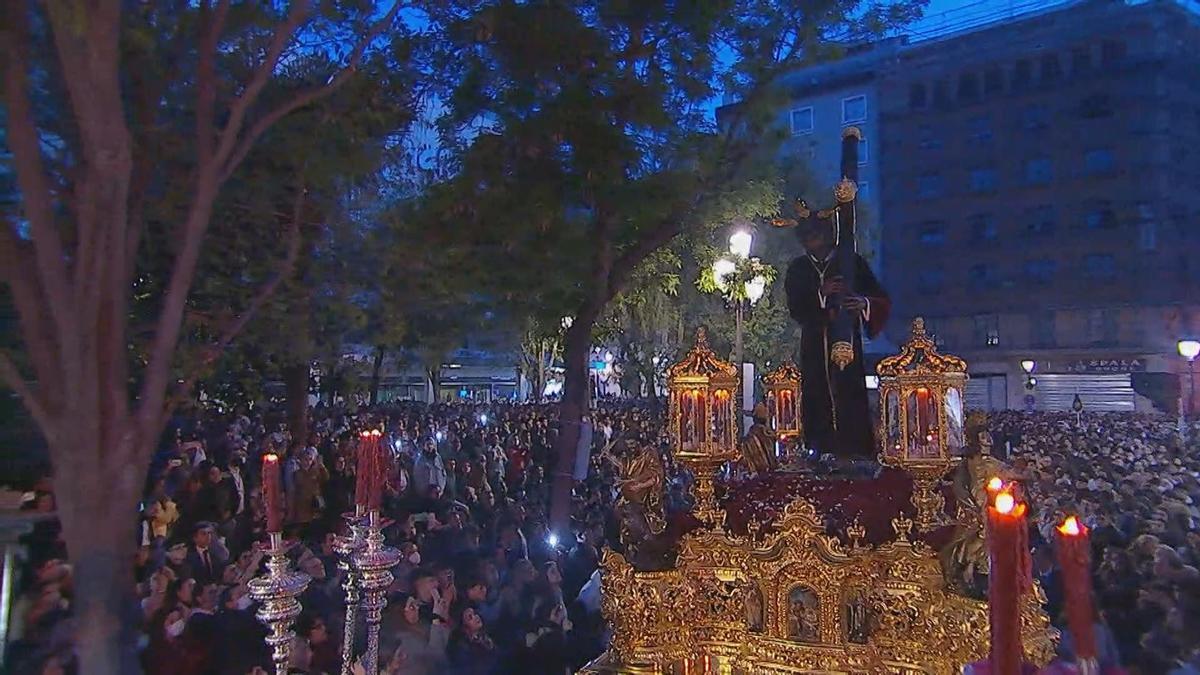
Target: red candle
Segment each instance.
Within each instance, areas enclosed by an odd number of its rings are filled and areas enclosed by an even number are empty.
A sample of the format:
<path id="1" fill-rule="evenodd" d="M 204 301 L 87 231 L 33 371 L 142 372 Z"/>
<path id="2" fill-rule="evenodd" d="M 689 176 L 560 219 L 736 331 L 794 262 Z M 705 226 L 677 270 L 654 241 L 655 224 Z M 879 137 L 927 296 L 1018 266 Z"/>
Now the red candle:
<path id="1" fill-rule="evenodd" d="M 383 450 L 381 442 L 382 433 L 377 429 L 371 431 L 369 441 L 371 459 L 368 487 L 367 505 L 368 509 L 377 511 L 381 508 L 382 500 L 382 490 L 384 474 L 384 465 Z"/>
<path id="2" fill-rule="evenodd" d="M 1090 546 L 1087 528 L 1081 524 L 1075 516 L 1069 516 L 1058 528 L 1056 554 L 1061 567 L 1069 631 L 1073 638 L 1074 649 L 1078 662 L 1095 661 L 1097 654 L 1094 626 L 1094 611 L 1092 601 L 1092 587 L 1090 571 Z"/>
<path id="3" fill-rule="evenodd" d="M 262 473 L 263 481 L 263 495 L 266 513 L 267 529 L 268 533 L 277 533 L 282 531 L 283 514 L 282 509 L 282 487 L 279 458 L 276 454 L 270 453 L 263 457 Z"/>
<path id="4" fill-rule="evenodd" d="M 989 661 L 991 675 L 1020 675 L 1023 657 L 1020 629 L 1020 602 L 1024 586 L 1023 577 L 1026 534 L 1024 518 L 1026 507 L 1015 498 L 1010 488 L 996 493 L 993 501 L 988 507 L 988 540 L 991 565 L 989 576 L 989 609 L 991 648 Z"/>
<path id="5" fill-rule="evenodd" d="M 369 451 L 370 435 L 369 431 L 362 431 L 360 435 L 360 439 L 357 447 L 356 466 L 355 501 L 356 507 L 366 508 L 368 501 L 368 483 L 371 472 L 371 456 Z"/>

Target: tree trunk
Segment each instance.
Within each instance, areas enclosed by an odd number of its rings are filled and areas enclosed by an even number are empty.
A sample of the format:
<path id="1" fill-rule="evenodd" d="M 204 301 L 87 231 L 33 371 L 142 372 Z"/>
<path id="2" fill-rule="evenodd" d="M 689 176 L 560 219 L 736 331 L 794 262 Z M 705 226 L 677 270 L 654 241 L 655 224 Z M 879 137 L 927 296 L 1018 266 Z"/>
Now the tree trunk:
<path id="1" fill-rule="evenodd" d="M 580 437 L 582 419 L 587 408 L 589 380 L 588 367 L 588 356 L 593 326 L 600 312 L 601 304 L 592 302 L 577 313 L 571 327 L 566 331 L 563 358 L 564 364 L 564 383 L 560 411 L 560 422 L 561 430 L 556 444 L 557 461 L 552 481 L 550 516 L 551 530 L 561 537 L 568 534 L 573 476 L 577 448 Z"/>
<path id="2" fill-rule="evenodd" d="M 540 403 L 543 399 L 546 382 L 546 360 L 547 354 L 546 343 L 543 339 L 539 344 L 537 370 L 536 368 L 535 393 L 535 401 Z"/>
<path id="3" fill-rule="evenodd" d="M 440 393 L 440 364 L 439 366 L 427 369 L 426 372 L 428 380 L 432 389 L 431 401 L 429 402 L 431 405 L 436 403 L 439 401 Z"/>
<path id="4" fill-rule="evenodd" d="M 374 359 L 369 391 L 369 403 L 373 406 L 377 404 L 378 400 L 378 394 L 380 386 L 381 372 L 384 359 L 384 349 L 378 346 L 376 352 Z"/>
<path id="5" fill-rule="evenodd" d="M 283 370 L 289 429 L 293 443 L 306 443 L 308 434 L 307 424 L 308 420 L 308 403 L 310 370 L 307 363 L 286 366 Z"/>

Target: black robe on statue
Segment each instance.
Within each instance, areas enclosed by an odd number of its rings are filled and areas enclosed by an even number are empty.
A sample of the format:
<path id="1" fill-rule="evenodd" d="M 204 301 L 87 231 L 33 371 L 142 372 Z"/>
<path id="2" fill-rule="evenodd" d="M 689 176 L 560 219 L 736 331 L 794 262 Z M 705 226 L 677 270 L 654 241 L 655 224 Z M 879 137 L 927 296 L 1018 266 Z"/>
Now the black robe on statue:
<path id="1" fill-rule="evenodd" d="M 795 258 L 788 267 L 785 284 L 790 315 L 801 325 L 802 408 L 805 440 L 809 448 L 843 457 L 870 457 L 877 454 L 873 431 L 874 422 L 870 415 L 865 379 L 862 338 L 864 327 L 870 337 L 875 337 L 882 329 L 890 309 L 889 298 L 863 258 L 855 253 L 854 293 L 867 298 L 868 308 L 857 319 L 853 337 L 854 359 L 843 371 L 830 361 L 830 324 L 836 311 L 832 299 L 826 304 L 819 292 L 824 280 L 841 276 L 835 252 L 824 261 L 805 255 Z"/>

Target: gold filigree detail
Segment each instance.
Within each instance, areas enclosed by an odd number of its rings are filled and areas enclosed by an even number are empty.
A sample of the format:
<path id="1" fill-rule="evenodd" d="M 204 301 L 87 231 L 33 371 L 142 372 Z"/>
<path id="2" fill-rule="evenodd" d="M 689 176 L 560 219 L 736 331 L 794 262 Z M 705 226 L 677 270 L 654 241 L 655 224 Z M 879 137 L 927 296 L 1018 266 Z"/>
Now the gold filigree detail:
<path id="1" fill-rule="evenodd" d="M 862 543 L 866 535 L 866 528 L 864 527 L 857 516 L 849 527 L 846 528 L 846 534 L 850 541 L 850 551 L 857 553 L 864 551 L 868 548 Z"/>
<path id="2" fill-rule="evenodd" d="M 837 184 L 834 189 L 834 195 L 835 199 L 838 204 L 843 204 L 851 202 L 856 198 L 857 192 L 857 187 L 856 183 L 848 178 L 843 177 Z"/>
<path id="3" fill-rule="evenodd" d="M 788 360 L 763 375 L 762 379 L 763 385 L 783 385 L 792 384 L 799 385 L 802 379 L 802 375 L 800 369 L 792 361 Z"/>
<path id="4" fill-rule="evenodd" d="M 736 384 L 737 370 L 734 364 L 720 359 L 711 349 L 708 344 L 706 331 L 705 327 L 700 327 L 697 332 L 695 345 L 681 360 L 668 368 L 667 377 L 673 379 L 684 379 L 721 377 L 732 378 Z"/>
<path id="5" fill-rule="evenodd" d="M 899 540 L 904 541 L 909 541 L 914 524 L 913 520 L 907 517 L 904 513 L 899 513 L 891 522 L 892 526 Z"/>
<path id="6" fill-rule="evenodd" d="M 851 343 L 843 341 L 839 341 L 834 343 L 830 348 L 830 359 L 840 370 L 844 370 L 855 358 L 854 350 Z"/>
<path id="7" fill-rule="evenodd" d="M 802 199 L 797 199 L 792 203 L 793 218 L 782 216 L 773 218 L 769 221 L 772 226 L 779 228 L 785 228 L 797 226 L 801 220 L 808 220 L 811 216 L 811 211 L 806 201 Z"/>
<path id="8" fill-rule="evenodd" d="M 924 318 L 918 317 L 913 320 L 910 340 L 903 345 L 899 354 L 887 357 L 881 360 L 877 368 L 877 374 L 883 377 L 895 377 L 903 373 L 922 372 L 937 374 L 954 373 L 965 374 L 967 370 L 966 361 L 956 356 L 939 353 L 935 344 L 926 332 Z"/>

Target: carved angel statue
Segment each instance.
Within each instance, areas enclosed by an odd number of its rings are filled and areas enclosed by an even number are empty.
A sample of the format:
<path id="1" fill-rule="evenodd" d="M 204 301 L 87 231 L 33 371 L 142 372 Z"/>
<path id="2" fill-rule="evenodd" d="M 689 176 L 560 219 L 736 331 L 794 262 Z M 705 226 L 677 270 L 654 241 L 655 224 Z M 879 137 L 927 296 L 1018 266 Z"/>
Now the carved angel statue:
<path id="1" fill-rule="evenodd" d="M 602 455 L 618 469 L 617 487 L 619 494 L 617 509 L 621 522 L 621 541 L 632 556 L 637 550 L 645 540 L 651 536 L 661 534 L 665 528 L 662 499 L 665 481 L 665 472 L 657 450 L 652 443 L 643 443 L 633 456 L 623 460 L 614 457 L 606 450 Z"/>
<path id="2" fill-rule="evenodd" d="M 766 405 L 760 402 L 755 405 L 752 413 L 753 423 L 742 440 L 741 445 L 743 464 L 750 470 L 756 474 L 764 474 L 775 470 L 776 466 L 775 446 L 777 441 L 777 434 L 769 427 L 769 415 Z"/>
<path id="3" fill-rule="evenodd" d="M 980 597 L 984 591 L 978 578 L 988 571 L 988 553 L 985 540 L 984 514 L 987 501 L 987 484 L 992 477 L 1008 478 L 1010 471 L 1005 464 L 991 455 L 993 440 L 986 424 L 986 415 L 974 413 L 967 420 L 967 446 L 963 459 L 954 476 L 952 484 L 954 494 L 958 502 L 958 522 L 951 540 L 941 551 L 939 555 L 944 577 L 950 587 L 961 592 Z"/>

